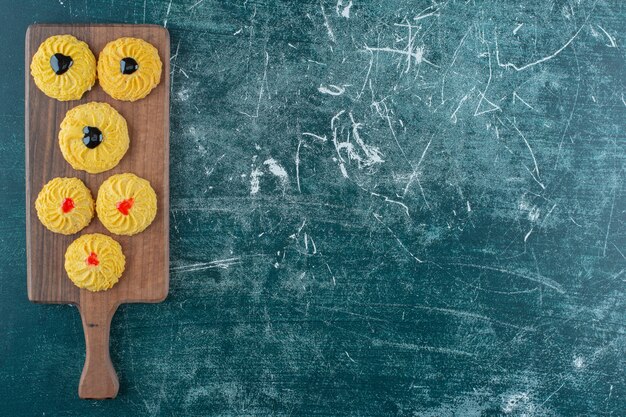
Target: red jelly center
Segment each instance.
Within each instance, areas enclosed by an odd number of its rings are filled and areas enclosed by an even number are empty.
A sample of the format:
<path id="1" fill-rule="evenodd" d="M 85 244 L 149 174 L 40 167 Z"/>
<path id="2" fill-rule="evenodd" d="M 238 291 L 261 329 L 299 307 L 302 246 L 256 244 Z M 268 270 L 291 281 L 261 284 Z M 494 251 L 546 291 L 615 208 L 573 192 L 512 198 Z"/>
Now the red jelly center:
<path id="1" fill-rule="evenodd" d="M 71 198 L 65 198 L 62 203 L 62 206 L 61 206 L 63 213 L 69 213 L 75 207 L 74 202 Z"/>
<path id="2" fill-rule="evenodd" d="M 91 254 L 87 257 L 86 262 L 89 265 L 93 266 L 97 266 L 99 265 L 99 261 L 95 252 L 91 252 Z"/>
<path id="3" fill-rule="evenodd" d="M 129 198 L 121 201 L 117 203 L 117 209 L 124 215 L 128 215 L 130 210 L 132 207 L 134 203 L 134 199 L 133 198 Z"/>

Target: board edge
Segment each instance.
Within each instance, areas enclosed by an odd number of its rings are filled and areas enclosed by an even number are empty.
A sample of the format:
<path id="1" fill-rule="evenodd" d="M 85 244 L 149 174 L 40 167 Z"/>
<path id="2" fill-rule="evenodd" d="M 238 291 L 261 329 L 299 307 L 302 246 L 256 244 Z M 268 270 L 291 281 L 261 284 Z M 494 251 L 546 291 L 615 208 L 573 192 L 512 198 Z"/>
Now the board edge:
<path id="1" fill-rule="evenodd" d="M 65 304 L 80 306 L 80 297 L 76 300 L 51 300 L 38 298 L 33 292 L 31 259 L 32 259 L 31 219 L 32 210 L 30 202 L 32 190 L 29 182 L 30 166 L 30 154 L 29 150 L 30 142 L 29 110 L 30 94 L 30 52 L 32 31 L 38 28 L 65 27 L 69 26 L 78 27 L 143 27 L 162 32 L 165 38 L 166 54 L 163 58 L 165 71 L 163 71 L 165 91 L 164 110 L 165 119 L 164 130 L 164 204 L 164 254 L 166 261 L 164 267 L 164 280 L 163 293 L 152 299 L 118 299 L 118 305 L 126 303 L 146 303 L 150 304 L 163 302 L 169 294 L 169 257 L 170 253 L 169 242 L 169 212 L 170 204 L 169 200 L 170 192 L 169 169 L 170 141 L 170 79 L 169 75 L 170 69 L 171 43 L 169 29 L 156 24 L 138 24 L 100 23 L 96 24 L 88 23 L 69 24 L 59 23 L 33 23 L 28 26 L 25 32 L 24 60 L 25 64 L 24 70 L 25 94 L 24 106 L 25 114 L 24 120 L 25 132 L 25 187 L 26 243 L 27 283 L 27 295 L 30 302 L 37 304 Z"/>
<path id="2" fill-rule="evenodd" d="M 36 303 L 44 301 L 37 299 L 33 293 L 31 258 L 32 260 L 31 235 L 31 206 L 30 202 L 31 198 L 30 173 L 30 122 L 29 112 L 30 92 L 30 54 L 31 36 L 32 30 L 38 25 L 32 24 L 27 27 L 25 34 L 24 58 L 25 62 L 24 73 L 25 95 L 24 106 L 25 117 L 24 118 L 24 128 L 25 135 L 24 139 L 25 149 L 25 175 L 24 173 L 25 184 L 26 245 L 27 281 L 27 293 L 29 301 Z"/>

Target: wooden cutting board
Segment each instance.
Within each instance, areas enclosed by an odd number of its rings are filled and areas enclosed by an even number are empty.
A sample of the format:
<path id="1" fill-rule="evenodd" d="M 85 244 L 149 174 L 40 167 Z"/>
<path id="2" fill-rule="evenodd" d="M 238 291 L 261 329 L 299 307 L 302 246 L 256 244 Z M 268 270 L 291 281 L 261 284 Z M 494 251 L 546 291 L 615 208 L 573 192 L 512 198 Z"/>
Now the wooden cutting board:
<path id="1" fill-rule="evenodd" d="M 160 26 L 146 25 L 45 25 L 31 25 L 26 32 L 25 59 L 26 63 L 25 80 L 26 204 L 28 298 L 35 303 L 68 303 L 78 306 L 82 319 L 86 345 L 86 358 L 79 386 L 79 397 L 101 399 L 115 397 L 120 386 L 109 356 L 109 330 L 112 317 L 120 303 L 142 302 L 151 303 L 160 302 L 167 296 L 169 284 L 169 79 L 170 45 L 168 31 Z M 29 70 L 31 59 L 41 43 L 51 35 L 70 34 L 87 43 L 96 57 L 108 42 L 121 37 L 136 37 L 148 41 L 158 49 L 163 65 L 160 84 L 145 98 L 132 103 L 114 100 L 105 93 L 98 83 L 78 101 L 61 102 L 46 96 L 36 87 Z M 87 185 L 95 200 L 100 184 L 112 174 L 131 172 L 150 181 L 158 196 L 158 211 L 155 220 L 144 232 L 131 237 L 111 235 L 95 216 L 89 226 L 74 235 L 66 236 L 49 231 L 39 222 L 34 205 L 38 194 L 45 183 L 56 177 L 77 177 Z M 127 119 L 130 137 L 130 149 L 116 168 L 100 174 L 91 174 L 74 170 L 63 158 L 58 143 L 58 135 L 60 124 L 69 108 L 92 101 L 107 102 Z M 111 290 L 95 293 L 79 289 L 69 280 L 64 269 L 64 254 L 69 244 L 82 234 L 98 232 L 111 236 L 121 244 L 126 258 L 126 268 L 120 281 Z"/>

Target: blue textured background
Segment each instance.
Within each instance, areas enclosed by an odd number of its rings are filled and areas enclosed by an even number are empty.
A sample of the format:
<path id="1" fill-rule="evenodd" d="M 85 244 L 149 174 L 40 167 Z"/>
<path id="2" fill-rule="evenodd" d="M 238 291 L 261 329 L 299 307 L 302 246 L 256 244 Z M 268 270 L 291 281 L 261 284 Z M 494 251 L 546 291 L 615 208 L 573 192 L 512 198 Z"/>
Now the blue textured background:
<path id="1" fill-rule="evenodd" d="M 0 20 L 2 71 L 0 86 L 0 414 L 10 416 L 174 415 L 179 416 L 310 415 L 399 416 L 496 415 L 626 415 L 625 188 L 625 53 L 626 2 L 618 1 L 301 1 L 78 1 L 2 1 Z M 162 305 L 123 305 L 113 319 L 111 353 L 122 383 L 117 400 L 104 402 L 78 400 L 76 391 L 84 354 L 83 332 L 76 309 L 66 306 L 37 306 L 27 302 L 24 220 L 23 53 L 26 26 L 35 22 L 121 22 L 166 24 L 172 40 L 171 171 L 171 292 Z"/>

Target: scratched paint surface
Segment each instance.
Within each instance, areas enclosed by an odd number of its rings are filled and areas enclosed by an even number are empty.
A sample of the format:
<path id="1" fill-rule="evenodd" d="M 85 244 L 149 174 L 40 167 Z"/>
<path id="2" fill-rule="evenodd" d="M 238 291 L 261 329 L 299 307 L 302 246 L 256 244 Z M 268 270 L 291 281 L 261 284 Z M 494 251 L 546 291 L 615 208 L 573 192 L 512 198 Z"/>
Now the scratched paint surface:
<path id="1" fill-rule="evenodd" d="M 433 416 L 460 415 L 623 415 L 626 409 L 625 318 L 626 247 L 624 167 L 626 3 L 615 1 L 372 1 L 274 2 L 62 0 L 45 4 L 31 0 L 17 3 L 4 1 L 0 50 L 5 66 L 0 85 L 1 166 L 0 241 L 0 394 L 2 415 L 224 415 L 408 415 Z M 113 319 L 111 353 L 122 384 L 116 401 L 92 402 L 77 400 L 76 389 L 85 351 L 78 311 L 68 306 L 32 306 L 26 299 L 23 170 L 23 35 L 31 22 L 146 22 L 167 26 L 172 38 L 171 193 L 171 292 L 161 305 L 124 305 Z"/>

